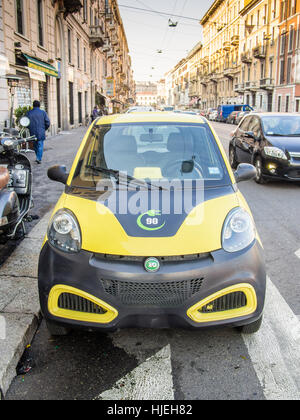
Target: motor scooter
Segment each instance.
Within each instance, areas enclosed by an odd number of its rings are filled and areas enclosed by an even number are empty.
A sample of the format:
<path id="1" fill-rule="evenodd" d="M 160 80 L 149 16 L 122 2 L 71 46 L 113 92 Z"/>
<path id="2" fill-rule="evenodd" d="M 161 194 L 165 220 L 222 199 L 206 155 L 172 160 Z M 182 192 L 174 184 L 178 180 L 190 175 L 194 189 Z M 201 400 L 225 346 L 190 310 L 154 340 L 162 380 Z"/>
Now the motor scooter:
<path id="1" fill-rule="evenodd" d="M 22 137 L 19 130 L 11 129 L 6 132 L 0 132 L 0 240 L 14 239 L 19 227 L 22 229 L 22 235 L 26 234 L 25 222 L 28 217 L 28 213 L 33 205 L 32 198 L 32 172 L 31 163 L 24 152 L 24 145 L 35 140 L 35 136 Z M 28 118 L 24 117 L 20 122 L 22 127 L 28 126 L 30 122 Z"/>

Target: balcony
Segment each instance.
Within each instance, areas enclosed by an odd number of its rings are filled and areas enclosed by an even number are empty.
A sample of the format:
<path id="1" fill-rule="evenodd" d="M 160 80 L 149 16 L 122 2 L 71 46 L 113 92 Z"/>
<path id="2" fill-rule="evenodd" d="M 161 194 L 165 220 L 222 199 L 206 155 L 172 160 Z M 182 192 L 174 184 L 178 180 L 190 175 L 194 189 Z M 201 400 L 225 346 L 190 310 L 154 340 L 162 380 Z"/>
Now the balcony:
<path id="1" fill-rule="evenodd" d="M 226 42 L 223 43 L 223 49 L 226 51 L 230 51 L 231 49 L 231 43 L 226 41 Z"/>
<path id="2" fill-rule="evenodd" d="M 257 84 L 258 83 L 254 82 L 248 81 L 247 83 L 246 81 L 244 85 L 245 89 L 245 90 L 250 91 L 256 91 L 258 89 Z"/>
<path id="3" fill-rule="evenodd" d="M 265 78 L 260 80 L 260 87 L 263 89 L 270 90 L 274 89 L 274 80 L 270 78 Z"/>
<path id="4" fill-rule="evenodd" d="M 244 92 L 245 88 L 244 90 L 244 83 L 239 83 L 241 84 L 235 84 L 234 89 L 235 92 L 240 93 Z"/>
<path id="5" fill-rule="evenodd" d="M 53 6 L 55 3 L 58 3 L 59 7 L 59 11 L 64 13 L 63 14 L 64 18 L 65 18 L 70 14 L 76 13 L 80 12 L 80 11 L 83 6 L 82 1 L 80 0 L 53 0 L 52 2 Z"/>
<path id="6" fill-rule="evenodd" d="M 262 45 L 258 46 L 254 48 L 253 49 L 253 56 L 258 59 L 265 59 L 266 56 L 265 49 Z"/>
<path id="7" fill-rule="evenodd" d="M 234 79 L 234 77 L 232 73 L 233 73 L 233 68 L 231 67 L 228 67 L 224 68 L 223 74 L 224 76 L 225 77 L 229 79 Z"/>
<path id="8" fill-rule="evenodd" d="M 235 35 L 231 37 L 231 45 L 235 47 L 239 45 L 239 35 Z"/>
<path id="9" fill-rule="evenodd" d="M 246 64 L 251 64 L 252 62 L 252 57 L 251 57 L 249 52 L 244 52 L 246 53 L 242 53 L 241 56 L 241 61 Z"/>
<path id="10" fill-rule="evenodd" d="M 103 46 L 105 42 L 105 39 L 102 27 L 99 25 L 95 26 L 90 26 L 90 30 L 89 37 L 90 43 L 94 48 L 98 48 Z"/>

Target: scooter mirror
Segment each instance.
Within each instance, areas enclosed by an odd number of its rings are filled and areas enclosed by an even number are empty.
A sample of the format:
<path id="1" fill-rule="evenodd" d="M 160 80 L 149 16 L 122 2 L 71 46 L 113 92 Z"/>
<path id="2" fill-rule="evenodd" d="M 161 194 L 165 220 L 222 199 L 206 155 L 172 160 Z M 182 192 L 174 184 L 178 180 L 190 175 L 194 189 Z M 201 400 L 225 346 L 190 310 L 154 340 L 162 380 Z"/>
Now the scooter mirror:
<path id="1" fill-rule="evenodd" d="M 20 125 L 23 127 L 28 127 L 30 124 L 30 119 L 28 117 L 24 116 L 20 119 Z"/>

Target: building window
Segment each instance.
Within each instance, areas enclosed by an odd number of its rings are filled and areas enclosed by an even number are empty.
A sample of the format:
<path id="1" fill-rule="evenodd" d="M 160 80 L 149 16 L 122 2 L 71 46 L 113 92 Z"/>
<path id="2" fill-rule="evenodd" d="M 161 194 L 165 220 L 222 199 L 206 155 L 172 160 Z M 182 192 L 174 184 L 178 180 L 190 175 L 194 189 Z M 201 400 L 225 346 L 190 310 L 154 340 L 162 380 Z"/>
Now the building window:
<path id="1" fill-rule="evenodd" d="M 43 32 L 43 1 L 41 0 L 37 0 L 37 11 L 38 29 L 38 41 L 39 45 L 43 46 L 44 45 Z"/>
<path id="2" fill-rule="evenodd" d="M 83 53 L 84 67 L 84 72 L 88 71 L 87 70 L 86 55 L 86 48 L 84 47 Z"/>
<path id="3" fill-rule="evenodd" d="M 24 15 L 23 4 L 23 0 L 16 0 L 16 18 L 17 32 L 20 34 L 24 35 Z"/>
<path id="4" fill-rule="evenodd" d="M 291 71 L 292 63 L 292 59 L 293 58 L 289 57 L 287 63 L 287 84 L 291 83 Z"/>
<path id="5" fill-rule="evenodd" d="M 77 38 L 77 66 L 79 70 L 80 68 L 80 64 L 81 66 L 80 60 L 81 62 L 80 57 L 80 40 L 81 39 Z"/>
<path id="6" fill-rule="evenodd" d="M 286 97 L 286 103 L 285 112 L 289 112 L 289 108 L 290 98 L 288 94 Z"/>
<path id="7" fill-rule="evenodd" d="M 281 96 L 278 96 L 278 110 L 277 108 L 278 112 L 281 112 Z"/>
<path id="8" fill-rule="evenodd" d="M 292 52 L 293 51 L 294 41 L 294 27 L 292 26 L 290 26 L 289 37 L 289 52 Z"/>
<path id="9" fill-rule="evenodd" d="M 68 29 L 68 61 L 71 65 L 72 61 L 72 34 L 70 29 Z"/>
<path id="10" fill-rule="evenodd" d="M 282 60 L 280 62 L 280 83 L 281 85 L 284 84 L 284 78 L 285 62 L 286 61 Z"/>

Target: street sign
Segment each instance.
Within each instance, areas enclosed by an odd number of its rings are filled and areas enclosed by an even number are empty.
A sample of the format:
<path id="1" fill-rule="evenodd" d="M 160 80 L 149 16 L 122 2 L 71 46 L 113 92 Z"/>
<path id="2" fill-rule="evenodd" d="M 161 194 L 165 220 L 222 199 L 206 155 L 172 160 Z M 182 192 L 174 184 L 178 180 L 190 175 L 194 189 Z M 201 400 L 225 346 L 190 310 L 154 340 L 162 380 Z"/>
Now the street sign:
<path id="1" fill-rule="evenodd" d="M 115 96 L 115 82 L 114 78 L 109 77 L 104 81 L 106 81 L 106 85 L 105 88 L 106 92 L 106 96 L 113 97 Z"/>

